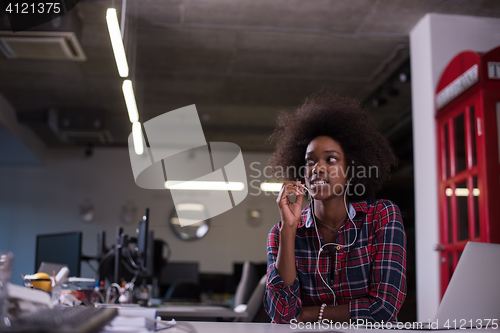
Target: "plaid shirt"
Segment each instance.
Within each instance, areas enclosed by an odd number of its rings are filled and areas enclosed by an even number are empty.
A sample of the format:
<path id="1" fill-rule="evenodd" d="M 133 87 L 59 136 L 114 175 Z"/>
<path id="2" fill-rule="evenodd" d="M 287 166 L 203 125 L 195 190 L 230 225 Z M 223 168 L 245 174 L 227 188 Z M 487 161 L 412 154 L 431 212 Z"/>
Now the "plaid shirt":
<path id="1" fill-rule="evenodd" d="M 277 323 L 287 323 L 299 315 L 302 307 L 317 306 L 322 304 L 333 305 L 349 304 L 351 320 L 364 319 L 375 321 L 389 321 L 395 318 L 406 296 L 406 238 L 399 209 L 393 202 L 385 200 L 351 202 L 349 215 L 358 229 L 355 243 L 348 247 L 335 246 L 335 258 L 332 258 L 326 246 L 322 252 L 319 261 L 319 269 L 323 278 L 336 293 L 336 303 L 330 290 L 325 286 L 316 270 L 317 255 L 320 248 L 310 210 L 310 204 L 303 210 L 295 238 L 296 278 L 293 286 L 285 286 L 276 268 L 280 231 L 280 222 L 271 229 L 267 241 L 267 279 L 264 303 L 266 311 L 272 320 Z M 336 241 L 339 244 L 351 244 L 356 236 L 356 230 L 349 220 L 339 229 Z"/>

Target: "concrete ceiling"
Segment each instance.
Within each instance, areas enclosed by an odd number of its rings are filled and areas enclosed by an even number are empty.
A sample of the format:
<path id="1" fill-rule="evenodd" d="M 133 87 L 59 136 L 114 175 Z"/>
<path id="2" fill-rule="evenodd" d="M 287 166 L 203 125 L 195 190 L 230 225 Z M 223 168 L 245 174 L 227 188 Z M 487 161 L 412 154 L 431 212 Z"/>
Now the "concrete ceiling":
<path id="1" fill-rule="evenodd" d="M 125 43 L 141 121 L 144 122 L 161 114 L 191 104 L 196 104 L 202 123 L 207 141 L 227 141 L 236 143 L 245 151 L 272 151 L 273 147 L 265 144 L 266 139 L 273 130 L 277 111 L 295 107 L 309 95 L 322 89 L 353 96 L 363 101 L 382 131 L 388 136 L 403 159 L 411 157 L 411 115 L 410 84 L 396 80 L 399 73 L 409 71 L 409 31 L 427 12 L 500 17 L 500 4 L 498 0 L 312 0 L 208 0 L 127 0 Z M 112 139 L 106 143 L 93 142 L 94 145 L 126 146 L 131 127 L 121 89 L 123 79 L 118 75 L 105 20 L 106 9 L 114 4 L 110 1 L 81 1 L 74 10 L 83 24 L 78 38 L 87 58 L 84 62 L 22 59 L 12 60 L 0 55 L 0 92 L 16 110 L 19 120 L 29 125 L 49 147 L 87 144 L 84 140 L 62 142 L 47 125 L 48 109 L 87 115 L 103 113 L 107 116 L 106 126 Z M 372 99 L 379 96 L 388 102 L 379 108 L 372 105 Z M 398 95 L 390 94 L 391 85 L 398 91 Z M 119 13 L 122 1 L 116 0 L 115 4 Z"/>

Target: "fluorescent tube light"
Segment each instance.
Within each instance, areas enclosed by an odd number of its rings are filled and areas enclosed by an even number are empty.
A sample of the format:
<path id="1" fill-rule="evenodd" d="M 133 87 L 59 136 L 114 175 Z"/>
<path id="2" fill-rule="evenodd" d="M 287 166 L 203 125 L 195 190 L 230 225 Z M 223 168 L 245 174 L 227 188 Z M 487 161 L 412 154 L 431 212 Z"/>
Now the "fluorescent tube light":
<path id="1" fill-rule="evenodd" d="M 205 206 L 201 204 L 191 203 L 181 203 L 183 204 L 179 204 L 175 205 L 175 209 L 178 211 L 203 211 L 205 210 Z"/>
<path id="2" fill-rule="evenodd" d="M 143 141 L 142 136 L 141 124 L 138 122 L 134 122 L 132 126 L 132 134 L 134 146 L 135 153 L 138 155 L 142 155 L 144 151 Z"/>
<path id="3" fill-rule="evenodd" d="M 245 187 L 244 183 L 240 182 L 227 182 L 229 183 L 218 181 L 166 181 L 164 186 L 168 189 L 179 190 L 218 190 L 225 191 L 229 190 L 234 191 L 242 191 Z"/>
<path id="4" fill-rule="evenodd" d="M 194 227 L 198 225 L 198 226 L 204 224 L 205 222 L 204 220 L 196 219 L 189 219 L 183 218 L 182 221 L 184 226 L 188 226 Z M 172 217 L 171 219 L 170 217 L 170 222 L 174 225 L 181 225 L 180 220 L 178 217 Z"/>
<path id="5" fill-rule="evenodd" d="M 108 8 L 107 11 L 106 18 L 111 41 L 112 46 L 116 61 L 119 74 L 122 77 L 127 77 L 129 73 L 129 70 L 125 52 L 118 22 L 117 16 L 116 9 L 112 8 Z"/>
<path id="6" fill-rule="evenodd" d="M 132 82 L 129 80 L 124 80 L 122 87 L 123 92 L 129 116 L 130 122 L 133 123 L 137 122 L 139 119 L 138 111 L 135 98 L 134 93 L 132 86 Z"/>
<path id="7" fill-rule="evenodd" d="M 262 191 L 267 192 L 278 192 L 280 191 L 282 187 L 282 183 L 270 183 L 264 182 L 266 183 L 261 183 L 260 188 Z"/>

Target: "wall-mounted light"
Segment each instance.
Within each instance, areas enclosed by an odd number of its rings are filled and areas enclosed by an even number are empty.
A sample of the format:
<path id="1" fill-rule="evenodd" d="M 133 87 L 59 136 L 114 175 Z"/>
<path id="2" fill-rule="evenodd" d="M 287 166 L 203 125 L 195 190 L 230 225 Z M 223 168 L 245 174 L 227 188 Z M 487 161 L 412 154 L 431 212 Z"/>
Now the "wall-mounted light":
<path id="1" fill-rule="evenodd" d="M 87 223 L 91 223 L 95 218 L 95 210 L 94 206 L 89 199 L 85 199 L 83 203 L 80 205 L 79 210 L 79 215 L 83 222 Z"/>
<path id="2" fill-rule="evenodd" d="M 247 223 L 252 227 L 258 227 L 262 224 L 263 220 L 263 218 L 261 210 L 255 209 L 251 209 L 247 211 Z"/>
<path id="3" fill-rule="evenodd" d="M 121 209 L 120 216 L 122 223 L 127 224 L 127 225 L 136 222 L 137 215 L 137 208 L 136 206 L 133 202 L 129 201 L 123 205 Z"/>

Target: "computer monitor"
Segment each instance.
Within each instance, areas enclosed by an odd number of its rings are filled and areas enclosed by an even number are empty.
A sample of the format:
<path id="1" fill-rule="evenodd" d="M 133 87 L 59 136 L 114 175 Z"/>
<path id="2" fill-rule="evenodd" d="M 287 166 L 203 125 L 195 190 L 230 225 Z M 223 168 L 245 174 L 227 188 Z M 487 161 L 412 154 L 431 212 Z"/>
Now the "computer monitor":
<path id="1" fill-rule="evenodd" d="M 153 275 L 154 245 L 154 232 L 149 230 L 149 208 L 147 208 L 142 220 L 139 223 L 137 231 L 137 252 L 139 259 L 141 270 L 140 277 L 149 277 Z"/>
<path id="2" fill-rule="evenodd" d="M 56 264 L 66 265 L 70 271 L 70 276 L 80 276 L 81 251 L 82 239 L 82 232 L 72 232 L 68 233 L 37 235 L 36 241 L 35 272 L 37 271 L 42 262 L 48 262 Z"/>
<path id="3" fill-rule="evenodd" d="M 180 281 L 188 280 L 192 281 L 199 282 L 199 262 L 169 262 L 162 268 L 160 284 L 165 285 L 169 285 L 175 282 Z"/>
<path id="4" fill-rule="evenodd" d="M 144 255 L 144 259 L 146 256 L 148 244 L 149 222 L 149 208 L 146 208 L 146 211 L 141 221 L 139 221 L 139 225 L 137 231 L 137 251 L 138 251 L 140 255 Z"/>
<path id="5" fill-rule="evenodd" d="M 110 249 L 106 248 L 105 234 L 104 230 L 98 234 L 98 246 L 96 259 L 99 261 L 99 275 L 100 281 L 108 278 L 112 281 L 119 282 L 122 278 L 126 281 L 139 278 L 152 278 L 155 274 L 155 247 L 154 232 L 149 229 L 149 208 L 147 208 L 144 215 L 138 224 L 137 233 L 137 237 L 130 237 L 124 233 L 122 227 L 117 227 L 116 238 L 116 244 Z M 136 270 L 135 272 L 131 270 L 132 265 Z"/>
<path id="6" fill-rule="evenodd" d="M 143 278 L 149 278 L 154 276 L 155 270 L 154 272 L 155 258 L 155 248 L 154 231 L 150 230 L 149 229 L 147 243 L 146 254 L 145 258 L 142 260 L 145 260 L 142 265 L 142 271 L 140 276 Z"/>

